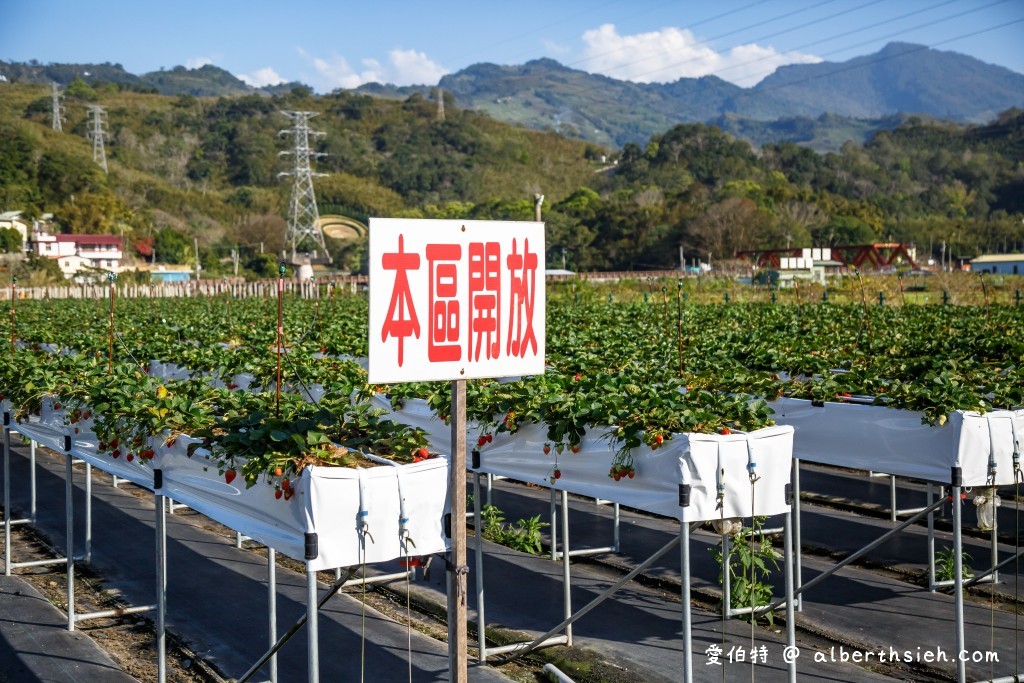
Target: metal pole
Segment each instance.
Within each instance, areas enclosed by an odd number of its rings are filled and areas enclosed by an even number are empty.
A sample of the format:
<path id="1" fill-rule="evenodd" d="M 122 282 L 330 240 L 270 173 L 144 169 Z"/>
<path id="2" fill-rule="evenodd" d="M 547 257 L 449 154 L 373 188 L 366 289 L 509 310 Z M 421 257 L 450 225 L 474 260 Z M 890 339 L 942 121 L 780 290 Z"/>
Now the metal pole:
<path id="1" fill-rule="evenodd" d="M 999 557 L 998 544 L 998 508 L 993 507 L 993 516 L 991 534 L 991 543 L 992 583 L 996 583 L 999 581 L 998 568 Z M 989 493 L 993 498 L 996 494 L 996 489 L 993 487 Z"/>
<path id="2" fill-rule="evenodd" d="M 683 683 L 692 683 L 693 678 L 692 647 L 692 629 L 690 603 L 691 599 L 690 572 L 690 553 L 689 526 L 685 520 L 680 522 L 679 542 L 681 553 L 681 600 L 683 651 Z"/>
<path id="3" fill-rule="evenodd" d="M 730 570 L 731 558 L 731 550 L 730 546 L 729 535 L 723 529 L 722 538 L 723 603 L 722 607 L 725 620 L 731 619 L 731 574 Z"/>
<path id="4" fill-rule="evenodd" d="M 935 547 L 934 524 L 934 511 L 930 511 L 927 516 L 927 545 L 928 567 L 928 584 L 930 592 L 934 592 L 936 588 Z M 933 484 L 928 481 L 927 488 L 927 504 L 930 509 L 933 502 Z"/>
<path id="5" fill-rule="evenodd" d="M 613 506 L 614 521 L 613 534 L 613 552 L 620 553 L 620 505 L 616 502 Z"/>
<path id="6" fill-rule="evenodd" d="M 156 638 L 157 653 L 158 683 L 165 683 L 166 679 L 166 596 L 167 591 L 166 568 L 166 508 L 164 502 L 164 496 L 159 493 L 154 493 L 154 500 L 155 513 L 156 571 L 157 603 Z"/>
<path id="7" fill-rule="evenodd" d="M 269 645 L 272 649 L 277 642 L 276 577 L 276 553 L 275 549 L 268 547 L 268 603 L 269 625 Z M 277 683 L 277 657 L 275 652 L 270 659 L 270 683 Z"/>
<path id="8" fill-rule="evenodd" d="M 895 522 L 897 521 L 896 484 L 896 478 L 894 475 L 890 475 L 890 500 L 891 504 L 890 517 L 890 521 Z"/>
<path id="9" fill-rule="evenodd" d="M 961 474 L 959 468 L 953 468 L 953 480 L 951 488 L 952 492 L 953 524 L 955 612 L 956 630 L 956 645 L 958 655 L 965 650 L 963 587 L 962 536 Z M 966 679 L 966 664 L 961 658 L 957 655 L 957 681 L 963 683 Z"/>
<path id="10" fill-rule="evenodd" d="M 487 658 L 486 649 L 486 627 L 484 595 L 483 560 L 483 533 L 481 511 L 481 477 L 479 471 L 474 471 L 474 503 L 475 555 L 475 566 L 476 574 L 475 578 L 478 633 L 478 641 L 479 661 L 484 664 Z"/>
<path id="11" fill-rule="evenodd" d="M 787 510 L 785 514 L 784 525 L 784 572 L 786 607 L 786 629 L 787 645 L 791 648 L 796 647 L 795 624 L 795 616 L 793 595 L 794 585 L 793 540 L 792 528 L 793 524 L 793 515 L 792 510 Z M 791 657 L 788 663 L 788 683 L 795 683 L 797 679 L 796 670 L 796 657 Z"/>
<path id="12" fill-rule="evenodd" d="M 75 619 L 74 586 L 74 523 L 72 467 L 72 456 L 67 452 L 65 469 L 66 475 L 65 489 L 66 499 L 66 563 L 67 597 L 68 631 L 74 631 Z"/>
<path id="13" fill-rule="evenodd" d="M 315 571 L 309 569 L 307 565 L 307 640 L 308 683 L 319 683 L 318 621 L 317 583 Z"/>
<path id="14" fill-rule="evenodd" d="M 91 475 L 92 469 L 90 464 L 86 462 L 85 469 L 85 546 L 83 559 L 87 563 L 91 563 L 92 529 L 92 486 Z"/>
<path id="15" fill-rule="evenodd" d="M 572 616 L 571 597 L 571 586 L 569 544 L 569 516 L 568 493 L 564 488 L 561 492 L 561 502 L 562 508 L 561 513 L 562 535 L 563 588 L 563 610 L 564 618 L 568 619 Z M 566 646 L 572 646 L 572 626 L 571 622 L 566 625 L 565 633 L 567 641 Z"/>
<path id="16" fill-rule="evenodd" d="M 556 496 L 556 489 L 549 489 L 550 497 L 550 518 L 551 540 L 551 557 L 552 561 L 557 561 L 558 524 Z"/>
<path id="17" fill-rule="evenodd" d="M 37 494 L 36 459 L 36 442 L 30 439 L 30 446 L 29 450 L 30 458 L 30 513 L 29 517 L 31 526 L 35 526 L 37 521 Z"/>
<path id="18" fill-rule="evenodd" d="M 1008 565 L 1024 556 L 1024 548 L 1013 555 L 1006 558 L 993 567 L 976 574 L 962 585 L 964 589 L 968 588 L 981 581 L 994 572 L 1003 567 Z"/>
<path id="19" fill-rule="evenodd" d="M 4 429 L 4 445 L 3 468 L 4 482 L 3 486 L 4 506 L 4 571 L 6 577 L 11 575 L 12 554 L 11 549 L 11 531 L 12 513 L 10 501 L 10 431 L 7 425 L 10 419 L 9 413 L 4 413 L 5 424 Z"/>
<path id="20" fill-rule="evenodd" d="M 798 591 L 802 586 L 802 552 L 800 478 L 800 459 L 793 457 L 792 474 L 792 481 L 794 494 L 792 507 L 793 513 L 794 554 L 795 586 Z M 797 593 L 796 611 L 802 611 L 802 594 Z"/>

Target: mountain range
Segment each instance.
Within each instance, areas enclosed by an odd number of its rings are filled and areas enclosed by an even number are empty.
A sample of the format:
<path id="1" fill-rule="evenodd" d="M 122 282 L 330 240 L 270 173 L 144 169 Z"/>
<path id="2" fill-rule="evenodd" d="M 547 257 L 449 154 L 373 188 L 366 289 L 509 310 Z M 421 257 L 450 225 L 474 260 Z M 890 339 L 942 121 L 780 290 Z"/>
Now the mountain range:
<path id="1" fill-rule="evenodd" d="M 1008 108 L 1024 106 L 1024 75 L 962 54 L 908 43 L 890 43 L 878 52 L 844 61 L 783 66 L 751 88 L 743 88 L 717 77 L 682 78 L 670 83 L 634 83 L 570 68 L 548 58 L 513 66 L 479 63 L 443 77 L 438 84 L 460 107 L 481 111 L 498 120 L 562 134 L 613 148 L 632 142 L 643 144 L 652 136 L 681 123 L 710 123 L 756 145 L 785 140 L 799 143 L 821 151 L 838 149 L 847 139 L 862 142 L 879 130 L 894 128 L 912 115 L 962 122 L 986 122 Z M 68 83 L 78 76 L 89 82 L 108 81 L 133 89 L 200 96 L 225 96 L 286 93 L 302 84 L 290 83 L 255 89 L 225 70 L 209 64 L 193 70 L 181 66 L 137 76 L 126 72 L 120 64 L 24 64 L 0 62 L 0 74 L 11 81 Z M 415 93 L 433 98 L 434 85 L 402 86 L 373 83 L 355 89 L 360 93 L 389 98 L 406 98 Z"/>

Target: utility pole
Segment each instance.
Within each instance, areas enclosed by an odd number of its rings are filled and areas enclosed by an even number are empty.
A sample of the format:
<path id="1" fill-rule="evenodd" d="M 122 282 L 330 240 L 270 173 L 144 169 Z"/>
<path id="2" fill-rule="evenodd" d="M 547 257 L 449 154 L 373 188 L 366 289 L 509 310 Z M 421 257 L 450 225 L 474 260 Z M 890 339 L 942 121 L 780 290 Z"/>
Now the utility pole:
<path id="1" fill-rule="evenodd" d="M 54 131 L 62 132 L 63 111 L 63 107 L 61 103 L 61 94 L 57 83 L 53 81 L 51 94 L 52 104 L 52 127 Z"/>
<path id="2" fill-rule="evenodd" d="M 542 219 L 541 214 L 541 207 L 543 203 L 544 199 L 544 195 L 540 193 L 535 193 L 534 198 L 534 220 L 537 222 L 541 222 Z"/>
<path id="3" fill-rule="evenodd" d="M 443 122 L 445 119 L 444 96 L 444 92 L 442 87 L 438 86 L 436 90 L 437 104 L 437 120 Z"/>
<path id="4" fill-rule="evenodd" d="M 280 136 L 291 135 L 293 140 L 293 150 L 278 152 L 279 156 L 293 155 L 293 167 L 291 171 L 278 173 L 278 176 L 291 176 L 293 180 L 290 201 L 290 208 L 286 234 L 286 250 L 290 252 L 292 263 L 297 263 L 297 253 L 304 247 L 313 251 L 315 257 L 318 250 L 330 261 L 319 222 L 319 214 L 313 187 L 313 177 L 323 177 L 327 174 L 311 172 L 310 159 L 324 157 L 326 153 L 311 151 L 309 138 L 323 136 L 323 132 L 311 130 L 308 125 L 310 119 L 318 115 L 316 112 L 296 111 L 281 111 L 294 122 L 293 127 L 279 132 Z"/>
<path id="5" fill-rule="evenodd" d="M 90 105 L 88 109 L 90 116 L 90 127 L 87 135 L 93 142 L 93 161 L 99 165 L 103 170 L 105 174 L 108 172 L 104 142 L 106 133 L 105 128 L 105 119 L 106 113 L 104 108 L 99 105 Z"/>
<path id="6" fill-rule="evenodd" d="M 196 279 L 197 283 L 200 279 L 200 272 L 201 268 L 200 264 L 198 248 L 198 239 L 194 237 L 194 250 L 196 262 L 195 271 Z"/>

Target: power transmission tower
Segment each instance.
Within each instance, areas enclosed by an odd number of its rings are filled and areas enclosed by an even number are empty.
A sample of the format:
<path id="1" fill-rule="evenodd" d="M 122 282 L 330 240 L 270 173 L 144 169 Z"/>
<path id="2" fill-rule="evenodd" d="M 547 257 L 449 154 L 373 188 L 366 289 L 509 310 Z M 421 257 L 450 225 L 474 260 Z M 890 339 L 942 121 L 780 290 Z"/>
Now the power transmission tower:
<path id="1" fill-rule="evenodd" d="M 436 91 L 437 97 L 437 121 L 445 121 L 444 94 L 443 89 L 439 86 Z"/>
<path id="2" fill-rule="evenodd" d="M 292 263 L 297 263 L 297 254 L 302 252 L 303 248 L 313 250 L 313 258 L 317 257 L 319 250 L 329 262 L 330 258 L 319 223 L 319 214 L 313 187 L 313 177 L 323 177 L 328 174 L 311 172 L 310 159 L 324 157 L 326 153 L 311 151 L 310 146 L 310 137 L 316 138 L 322 136 L 323 132 L 311 130 L 308 124 L 310 119 L 318 115 L 316 112 L 294 111 L 281 111 L 293 121 L 293 127 L 279 132 L 280 136 L 291 135 L 293 140 L 293 150 L 279 152 L 279 156 L 291 155 L 293 159 L 292 171 L 279 173 L 278 176 L 291 176 L 293 180 L 290 201 L 290 207 L 286 235 L 286 248 L 290 253 Z"/>
<path id="3" fill-rule="evenodd" d="M 105 128 L 105 119 L 106 113 L 104 108 L 99 105 L 90 105 L 88 109 L 90 116 L 90 127 L 87 134 L 93 141 L 93 160 L 104 170 L 104 174 L 108 172 L 104 142 L 106 133 Z"/>
<path id="4" fill-rule="evenodd" d="M 61 95 L 58 85 L 55 81 L 52 85 L 52 128 L 56 131 L 62 132 L 63 111 L 63 107 L 61 103 Z"/>

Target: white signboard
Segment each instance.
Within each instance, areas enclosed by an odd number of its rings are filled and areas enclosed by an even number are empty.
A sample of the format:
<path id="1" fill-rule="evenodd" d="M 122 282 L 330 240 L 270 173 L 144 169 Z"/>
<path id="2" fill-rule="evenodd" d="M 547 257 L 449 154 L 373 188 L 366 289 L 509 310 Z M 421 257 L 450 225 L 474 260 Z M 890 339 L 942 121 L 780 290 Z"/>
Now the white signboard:
<path id="1" fill-rule="evenodd" d="M 448 380 L 540 374 L 544 372 L 545 345 L 545 238 L 543 222 L 394 219 L 371 218 L 369 226 L 369 383 L 382 384 L 398 382 Z"/>

